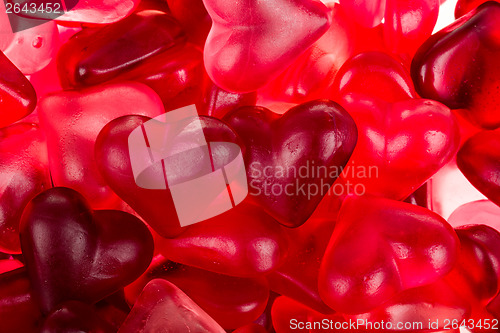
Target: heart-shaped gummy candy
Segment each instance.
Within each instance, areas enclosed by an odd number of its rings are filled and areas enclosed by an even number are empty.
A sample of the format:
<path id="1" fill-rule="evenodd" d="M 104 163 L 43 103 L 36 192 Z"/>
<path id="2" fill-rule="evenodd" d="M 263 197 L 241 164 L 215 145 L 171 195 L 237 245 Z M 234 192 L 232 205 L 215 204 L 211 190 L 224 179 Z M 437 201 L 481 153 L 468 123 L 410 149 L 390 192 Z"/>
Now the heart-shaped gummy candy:
<path id="1" fill-rule="evenodd" d="M 26 206 L 21 219 L 21 246 L 34 291 L 43 312 L 48 313 L 59 303 L 69 300 L 77 300 L 89 303 L 95 302 L 113 293 L 136 279 L 148 266 L 153 256 L 153 239 L 147 227 L 137 217 L 121 211 L 105 210 L 92 211 L 84 198 L 74 190 L 59 187 L 50 189 L 38 195 Z"/>

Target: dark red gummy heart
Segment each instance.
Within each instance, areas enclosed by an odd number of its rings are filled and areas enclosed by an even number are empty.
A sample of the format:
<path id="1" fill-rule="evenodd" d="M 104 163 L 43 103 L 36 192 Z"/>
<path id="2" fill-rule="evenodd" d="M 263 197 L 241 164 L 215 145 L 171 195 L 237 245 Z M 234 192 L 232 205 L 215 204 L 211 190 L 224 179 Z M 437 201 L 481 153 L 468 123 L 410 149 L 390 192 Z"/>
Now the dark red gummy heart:
<path id="1" fill-rule="evenodd" d="M 335 228 L 322 261 L 319 273 L 319 293 L 326 304 L 336 311 L 353 314 L 367 312 L 380 305 L 404 290 L 433 283 L 451 271 L 457 258 L 459 244 L 456 234 L 448 223 L 435 213 L 418 206 L 386 199 L 366 196 L 367 197 L 348 197 L 344 202 L 340 211 Z"/>
<path id="2" fill-rule="evenodd" d="M 436 100 L 441 102 L 453 109 L 463 109 L 466 116 L 471 120 L 484 128 L 493 129 L 500 126 L 500 102 L 499 98 L 500 68 L 498 61 L 500 54 L 500 3 L 489 1 L 432 36 L 421 46 L 414 58 L 411 67 L 411 72 L 417 91 L 422 97 Z"/>
<path id="3" fill-rule="evenodd" d="M 484 131 L 475 135 L 466 142 L 459 151 L 457 155 L 457 164 L 459 168 L 468 180 L 482 193 L 492 201 L 500 206 L 500 166 L 499 162 L 500 158 L 500 129 L 493 131 Z"/>
<path id="4" fill-rule="evenodd" d="M 245 162 L 249 187 L 249 196 L 282 224 L 291 227 L 299 226 L 307 220 L 337 177 L 334 172 L 345 166 L 353 151 L 357 140 L 357 131 L 355 123 L 348 113 L 337 103 L 327 100 L 316 100 L 293 107 L 282 116 L 261 107 L 243 107 L 228 114 L 224 119 L 240 136 L 246 148 Z"/>
<path id="5" fill-rule="evenodd" d="M 21 246 L 34 291 L 43 312 L 47 313 L 60 303 L 69 300 L 77 300 L 89 303 L 95 302 L 111 294 L 136 279 L 147 267 L 152 259 L 153 249 L 153 238 L 146 226 L 135 216 L 120 211 L 104 210 L 92 211 L 83 197 L 76 191 L 66 188 L 52 188 L 38 195 L 28 204 L 23 213 L 21 221 Z"/>

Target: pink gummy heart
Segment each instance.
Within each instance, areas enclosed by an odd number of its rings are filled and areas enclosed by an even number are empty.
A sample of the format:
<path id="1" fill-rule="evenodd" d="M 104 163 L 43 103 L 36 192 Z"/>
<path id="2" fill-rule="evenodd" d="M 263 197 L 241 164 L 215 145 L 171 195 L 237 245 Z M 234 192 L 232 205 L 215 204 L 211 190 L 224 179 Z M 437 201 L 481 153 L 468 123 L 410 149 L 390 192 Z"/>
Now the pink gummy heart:
<path id="1" fill-rule="evenodd" d="M 336 311 L 353 314 L 367 312 L 383 303 L 404 290 L 433 283 L 451 270 L 457 258 L 459 244 L 455 232 L 440 216 L 424 208 L 409 204 L 376 197 L 347 197 L 339 213 L 338 220 L 322 261 L 319 274 L 319 292 L 326 304 Z"/>
<path id="2" fill-rule="evenodd" d="M 29 123 L 17 123 L 0 130 L 0 194 L 0 250 L 9 253 L 21 253 L 19 238 L 19 224 L 22 212 L 27 203 L 36 195 L 51 186 L 49 172 L 46 142 L 42 132 L 37 125 Z"/>
<path id="3" fill-rule="evenodd" d="M 21 219 L 21 245 L 35 295 L 43 312 L 48 313 L 57 305 L 63 301 L 74 300 L 93 303 L 111 294 L 133 281 L 144 272 L 152 259 L 153 251 L 153 239 L 148 229 L 138 218 L 125 212 L 109 210 L 92 211 L 84 198 L 77 192 L 71 189 L 59 187 L 50 189 L 38 195 L 26 206 Z"/>
<path id="4" fill-rule="evenodd" d="M 413 79 L 418 92 L 423 97 L 439 101 L 454 109 L 462 109 L 468 119 L 486 129 L 494 129 L 500 126 L 500 107 L 498 89 L 500 82 L 500 67 L 497 60 L 500 55 L 500 3 L 489 1 L 432 36 L 420 47 L 412 62 L 411 69 Z"/>
<path id="5" fill-rule="evenodd" d="M 279 115 L 265 108 L 259 107 L 244 107 L 227 114 L 224 119 L 241 137 L 246 148 L 245 161 L 249 186 L 249 196 L 282 224 L 291 227 L 299 226 L 307 220 L 340 173 L 334 173 L 346 165 L 356 145 L 357 135 L 356 126 L 347 112 L 337 103 L 327 100 L 316 100 L 301 104 L 290 109 L 283 115 Z"/>
<path id="6" fill-rule="evenodd" d="M 500 207 L 491 201 L 489 200 L 480 200 L 463 204 L 452 212 L 447 221 L 455 228 L 466 225 L 484 224 L 497 230 L 500 231 Z"/>
<path id="7" fill-rule="evenodd" d="M 95 156 L 99 172 L 109 186 L 145 220 L 154 230 L 164 237 L 172 237 L 178 235 L 182 230 L 178 213 L 170 187 L 162 189 L 149 189 L 138 186 L 132 170 L 131 157 L 129 147 L 129 138 L 131 133 L 151 119 L 146 117 L 136 116 L 126 116 L 114 120 L 107 124 L 98 135 L 95 147 Z M 229 161 L 234 160 L 234 150 L 229 149 L 212 149 L 210 153 L 205 154 L 193 149 L 187 153 L 174 155 L 181 158 L 169 164 L 174 166 L 177 162 L 181 167 L 169 172 L 169 177 L 175 178 L 178 183 L 186 182 L 198 178 L 203 171 L 204 162 L 213 163 L 215 168 L 219 168 Z M 200 117 L 188 121 L 181 131 L 189 141 L 189 125 L 196 126 L 201 126 L 206 142 L 222 142 L 240 145 L 240 141 L 234 131 L 221 121 L 211 117 Z M 153 164 L 152 169 L 161 167 L 161 163 Z M 182 145 L 182 138 L 178 142 Z M 163 171 L 161 172 L 163 181 Z"/>
<path id="8" fill-rule="evenodd" d="M 175 285 L 163 279 L 154 279 L 146 285 L 127 318 L 117 333 L 153 333 L 164 332 L 221 333 L 225 332 L 223 328 Z"/>
<path id="9" fill-rule="evenodd" d="M 231 0 L 204 0 L 205 7 L 212 19 L 213 23 L 204 48 L 204 56 L 205 66 L 209 75 L 216 84 L 226 90 L 234 92 L 250 92 L 262 87 L 288 67 L 295 59 L 325 33 L 331 23 L 327 7 L 317 0 L 288 0 L 241 2 L 235 2 Z"/>
<path id="10" fill-rule="evenodd" d="M 115 208 L 120 204 L 120 200 L 108 186 L 105 181 L 99 174 L 94 158 L 94 143 L 100 131 L 107 123 L 116 118 L 129 114 L 136 114 L 154 117 L 164 113 L 162 104 L 156 93 L 146 86 L 138 83 L 121 83 L 105 85 L 80 91 L 70 91 L 55 93 L 47 96 L 40 100 L 38 112 L 41 127 L 47 136 L 49 159 L 52 179 L 55 186 L 63 186 L 72 188 L 78 191 L 88 198 L 94 208 Z"/>
<path id="11" fill-rule="evenodd" d="M 164 239 L 158 245 L 161 253 L 172 261 L 227 275 L 243 277 L 255 276 L 270 272 L 280 266 L 285 259 L 288 247 L 288 240 L 282 228 L 275 220 L 264 212 L 257 206 L 244 201 L 234 208 L 220 215 L 199 223 L 190 226 L 180 235 L 172 239 Z"/>
<path id="12" fill-rule="evenodd" d="M 38 19 L 85 23 L 106 24 L 113 23 L 122 19 L 129 15 L 139 5 L 139 0 L 122 1 L 120 0 L 103 1 L 97 0 L 66 0 L 51 4 L 53 10 L 21 11 L 17 14 L 21 16 Z M 61 3 L 65 4 L 62 6 L 56 6 Z M 44 4 L 47 2 L 41 2 Z"/>

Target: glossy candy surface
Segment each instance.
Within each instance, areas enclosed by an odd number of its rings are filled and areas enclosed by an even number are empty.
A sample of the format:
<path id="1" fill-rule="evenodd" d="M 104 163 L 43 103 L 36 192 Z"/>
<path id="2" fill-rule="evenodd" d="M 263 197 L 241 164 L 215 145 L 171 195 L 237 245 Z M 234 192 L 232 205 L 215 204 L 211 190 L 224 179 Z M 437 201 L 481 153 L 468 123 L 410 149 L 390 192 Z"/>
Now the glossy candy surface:
<path id="1" fill-rule="evenodd" d="M 422 97 L 437 100 L 454 109 L 468 109 L 463 111 L 467 118 L 476 124 L 486 129 L 494 129 L 500 126 L 499 107 L 499 88 L 500 66 L 498 66 L 498 58 L 500 54 L 500 42 L 498 36 L 500 32 L 500 4 L 491 1 L 482 5 L 475 10 L 432 36 L 421 46 L 412 62 L 412 75 L 417 90 Z"/>
<path id="2" fill-rule="evenodd" d="M 232 277 L 207 271 L 184 265 L 175 263 L 165 259 L 161 255 L 155 257 L 151 265 L 143 275 L 126 289 L 127 298 L 132 305 L 137 297 L 147 283 L 152 279 L 161 278 L 173 283 L 184 292 L 225 329 L 234 329 L 246 325 L 256 320 L 262 313 L 266 307 L 269 295 L 269 290 L 264 278 L 246 278 Z"/>
<path id="3" fill-rule="evenodd" d="M 24 210 L 21 222 L 21 245 L 32 285 L 42 311 L 47 314 L 59 303 L 69 300 L 76 300 L 93 303 L 111 294 L 136 279 L 147 267 L 153 255 L 153 239 L 146 226 L 136 217 L 124 212 L 108 210 L 92 211 L 83 197 L 74 190 L 59 187 L 48 190 L 35 197 Z"/>
<path id="4" fill-rule="evenodd" d="M 178 235 L 182 230 L 173 200 L 170 189 L 148 189 L 137 186 L 132 169 L 128 141 L 131 132 L 146 122 L 150 118 L 130 115 L 118 118 L 108 123 L 102 130 L 97 138 L 95 146 L 95 156 L 99 171 L 106 183 L 142 217 L 157 232 L 164 237 L 172 237 Z M 176 160 L 182 167 L 172 171 L 171 176 L 183 180 L 196 178 L 201 171 L 197 166 L 201 165 L 200 158 L 211 159 L 215 166 L 224 165 L 225 161 L 234 159 L 231 154 L 223 149 L 212 151 L 209 157 L 194 150 L 184 159 Z M 199 120 L 207 142 L 229 142 L 240 145 L 240 140 L 231 128 L 219 120 L 209 117 L 200 117 Z M 189 125 L 197 126 L 197 120 L 193 119 L 184 125 L 183 129 L 189 133 Z"/>
<path id="5" fill-rule="evenodd" d="M 244 201 L 234 208 L 218 216 L 190 226 L 180 235 L 172 239 L 164 239 L 159 245 L 160 250 L 163 255 L 173 261 L 227 275 L 244 277 L 255 276 L 272 271 L 282 264 L 288 248 L 288 241 L 285 233 L 273 218 L 253 204 Z"/>
<path id="6" fill-rule="evenodd" d="M 306 0 L 279 0 L 271 2 L 236 2 L 228 0 L 204 0 L 205 7 L 212 19 L 213 23 L 204 48 L 204 55 L 205 67 L 209 75 L 216 84 L 226 90 L 234 92 L 250 92 L 262 87 L 278 75 L 303 52 L 325 33 L 330 24 L 330 20 L 327 7 L 318 1 Z"/>
<path id="7" fill-rule="evenodd" d="M 172 283 L 162 279 L 155 279 L 148 283 L 143 290 L 122 327 L 120 328 L 119 333 L 124 333 L 139 332 L 144 333 L 167 332 L 180 332 L 187 331 L 195 333 L 202 333 L 206 332 L 221 333 L 226 332 L 215 321 L 184 293 Z"/>
<path id="8" fill-rule="evenodd" d="M 94 157 L 94 143 L 101 129 L 110 121 L 118 117 L 132 113 L 145 116 L 154 117 L 164 112 L 158 96 L 148 87 L 138 83 L 121 83 L 100 86 L 79 91 L 66 91 L 45 96 L 40 102 L 38 112 L 40 119 L 40 124 L 47 137 L 49 158 L 52 180 L 55 186 L 63 186 L 72 188 L 82 193 L 91 203 L 94 208 L 119 208 L 121 200 L 112 191 L 99 173 Z"/>
<path id="9" fill-rule="evenodd" d="M 57 57 L 59 74 L 63 87 L 81 87 L 103 83 L 137 66 L 146 60 L 167 50 L 186 38 L 178 23 L 169 15 L 160 11 L 146 10 L 132 15 L 116 23 L 99 28 L 93 28 L 85 29 L 75 35 L 61 47 Z"/>
<path id="10" fill-rule="evenodd" d="M 241 108 L 227 115 L 224 119 L 241 137 L 247 150 L 245 156 L 250 198 L 255 201 L 282 224 L 289 227 L 299 226 L 307 220 L 337 177 L 334 172 L 345 166 L 356 144 L 357 136 L 356 126 L 347 112 L 336 103 L 326 100 L 317 100 L 302 104 L 291 109 L 281 116 L 265 108 L 253 107 Z"/>
<path id="11" fill-rule="evenodd" d="M 0 251 L 10 253 L 21 253 L 19 238 L 19 224 L 22 212 L 27 203 L 36 195 L 51 186 L 49 174 L 46 142 L 42 132 L 37 125 L 30 123 L 19 123 L 0 129 L 0 169 L 1 173 L 0 188 Z"/>
<path id="12" fill-rule="evenodd" d="M 436 281 L 452 270 L 457 258 L 458 248 L 458 240 L 452 228 L 439 215 L 420 207 L 386 199 L 370 197 L 349 197 L 344 203 L 338 216 L 337 223 L 323 258 L 319 273 L 319 291 L 322 298 L 332 309 L 344 313 L 358 313 L 367 312 L 380 305 L 404 290 L 426 285 Z M 417 237 L 423 234 L 427 237 Z"/>
<path id="13" fill-rule="evenodd" d="M 500 172 L 500 167 L 498 161 L 500 157 L 500 130 L 494 131 L 484 131 L 477 134 L 468 140 L 461 148 L 457 155 L 457 164 L 459 168 L 469 181 L 482 193 L 492 201 L 500 206 L 500 179 L 498 175 Z"/>

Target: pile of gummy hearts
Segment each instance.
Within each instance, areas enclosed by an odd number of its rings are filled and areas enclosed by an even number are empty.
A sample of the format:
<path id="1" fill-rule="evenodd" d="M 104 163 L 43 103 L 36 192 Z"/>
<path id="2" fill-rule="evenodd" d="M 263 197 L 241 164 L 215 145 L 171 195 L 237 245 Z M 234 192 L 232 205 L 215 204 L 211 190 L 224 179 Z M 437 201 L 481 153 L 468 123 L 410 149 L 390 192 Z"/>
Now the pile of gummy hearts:
<path id="1" fill-rule="evenodd" d="M 215 0 L 88 0 L 57 3 L 0 0 L 0 319 L 0 333 L 27 332 L 232 332 L 239 333 L 278 332 L 500 332 L 500 28 L 500 4 L 494 1 L 458 0 L 455 13 L 456 21 L 434 34 L 441 0 L 273 0 L 251 1 Z M 201 175 L 200 156 L 193 153 L 178 159 L 165 189 L 149 189 L 137 185 L 129 148 L 130 134 L 157 116 L 194 104 L 200 116 L 197 120 L 207 142 L 227 142 L 239 147 L 243 157 L 248 194 L 240 204 L 206 220 L 185 226 L 176 213 L 173 186 Z M 463 195 L 462 188 L 448 181 L 447 192 L 434 190 L 436 175 L 451 168 L 461 174 L 484 200 L 467 202 L 448 216 L 439 207 Z M 223 145 L 209 152 L 213 171 L 223 169 L 234 156 Z M 224 193 L 238 185 L 228 182 Z M 192 212 L 199 210 L 193 198 Z"/>

